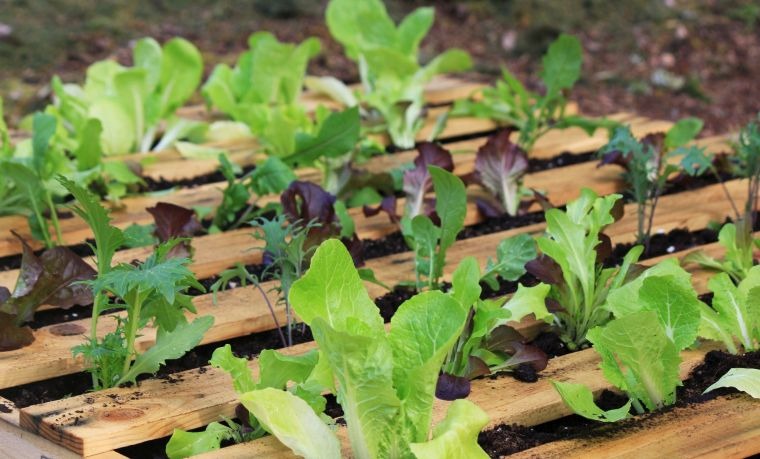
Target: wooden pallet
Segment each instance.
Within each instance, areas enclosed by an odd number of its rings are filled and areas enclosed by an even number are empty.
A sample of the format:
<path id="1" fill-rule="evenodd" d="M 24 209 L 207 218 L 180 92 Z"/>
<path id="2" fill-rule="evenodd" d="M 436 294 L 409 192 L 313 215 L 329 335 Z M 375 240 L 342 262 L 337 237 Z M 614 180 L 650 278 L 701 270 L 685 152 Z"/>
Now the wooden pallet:
<path id="1" fill-rule="evenodd" d="M 102 458 L 121 457 L 114 449 L 170 435 L 174 428 L 194 429 L 233 414 L 236 398 L 227 374 L 210 368 L 201 373 L 198 369 L 177 373 L 173 384 L 158 380 L 146 380 L 138 388 L 110 390 L 81 395 L 0 414 L 0 459 L 9 444 L 31 457 L 67 457 L 71 454 Z M 553 360 L 539 383 L 527 385 L 508 378 L 474 381 L 471 399 L 488 411 L 494 425 L 504 422 L 536 424 L 570 414 L 548 383 L 549 376 L 590 384 L 596 393 L 607 387 L 598 370 L 594 351 L 583 351 Z M 63 336 L 56 325 L 37 330 L 37 341 L 26 349 L 0 354 L 0 389 L 80 371 L 82 362 L 71 358 L 70 347 L 81 341 L 81 335 Z M 244 287 L 220 293 L 218 307 L 207 294 L 194 299 L 199 315 L 214 314 L 216 321 L 202 343 L 212 343 L 274 328 L 274 322 L 263 300 L 253 288 Z M 661 198 L 655 222 L 655 229 L 703 228 L 712 220 L 722 221 L 730 209 L 721 188 L 717 185 Z M 603 195 L 620 190 L 619 169 L 598 167 L 590 162 L 528 175 L 526 185 L 548 191 L 554 204 L 563 204 L 577 197 L 580 183 Z M 246 250 L 256 245 L 249 228 L 218 235 L 201 236 L 195 239 L 196 254 L 192 269 L 199 277 L 208 277 L 235 263 L 254 263 L 260 260 L 258 252 Z M 127 198 L 126 209 L 113 215 L 119 227 L 153 220 L 143 209 L 162 199 L 187 206 L 215 204 L 220 197 L 215 184 L 188 190 L 179 190 L 160 198 Z M 543 223 L 459 241 L 449 251 L 446 279 L 464 256 L 476 256 L 482 265 L 503 238 L 519 233 L 540 234 L 545 227 Z M 549 158 L 566 149 L 578 153 L 597 149 L 607 141 L 603 134 L 588 136 L 576 130 L 552 132 L 540 140 L 530 157 Z M 385 283 L 394 284 L 412 277 L 412 254 L 403 253 L 371 260 L 367 263 Z M 212 457 L 292 457 L 274 438 L 266 438 L 250 444 L 226 448 Z M 212 162 L 182 160 L 167 151 L 148 170 L 157 177 L 174 169 L 187 168 L 197 175 L 216 169 Z M 447 144 L 454 154 L 457 174 L 471 171 L 475 151 L 485 140 L 481 138 Z M 384 217 L 364 218 L 356 214 L 357 230 L 362 238 L 379 238 L 396 229 Z M 636 226 L 633 206 L 628 205 L 627 216 L 608 230 L 615 243 L 632 242 Z M 666 129 L 672 124 L 620 113 L 616 118 L 632 125 L 637 136 Z M 374 158 L 366 165 L 369 170 L 385 170 L 412 160 L 415 152 L 403 152 Z M 74 218 L 64 221 L 67 243 L 79 242 L 90 236 L 88 228 Z M 438 91 L 439 103 L 427 95 L 430 104 L 446 103 L 473 90 L 453 84 Z M 237 162 L 254 161 L 253 146 L 250 141 L 229 145 Z M 466 121 L 448 130 L 448 136 L 468 134 L 494 126 Z M 705 293 L 709 272 L 691 266 L 697 290 Z M 10 228 L 27 228 L 24 219 L 0 217 L 0 234 Z M 682 374 L 701 361 L 704 350 L 686 353 Z M 0 257 L 19 252 L 17 241 L 0 239 Z M 715 150 L 725 149 L 725 136 L 701 140 L 701 144 Z M 124 261 L 145 256 L 147 249 L 119 251 L 117 258 Z M 747 190 L 739 181 L 726 184 L 734 197 L 742 200 Z M 528 320 L 518 325 L 526 333 L 537 333 L 541 324 Z M 147 329 L 138 345 L 145 348 L 154 342 L 155 333 Z M 70 322 L 67 328 L 80 327 L 79 333 L 88 333 L 89 319 Z M 0 273 L 0 285 L 12 285 L 17 272 Z M 97 333 L 102 336 L 113 328 L 113 322 L 103 317 Z M 283 350 L 289 353 L 301 353 L 315 346 L 311 342 Z M 448 403 L 438 402 L 435 406 L 435 420 L 442 419 Z M 477 223 L 480 218 L 469 204 L 467 224 Z M 320 180 L 315 171 L 303 171 L 299 175 L 306 180 Z M 717 257 L 723 252 L 717 243 L 703 248 Z M 385 293 L 380 287 L 367 285 L 373 298 Z M 258 365 L 254 359 L 249 365 L 255 373 Z M 661 258 L 685 255 L 678 252 Z M 478 192 L 471 188 L 467 193 L 474 196 Z M 283 320 L 281 308 L 278 319 Z"/>
<path id="2" fill-rule="evenodd" d="M 89 319 L 68 322 L 67 328 L 77 327 L 77 333 L 60 334 L 58 325 L 40 328 L 35 332 L 36 340 L 32 345 L 18 350 L 0 353 L 0 388 L 10 387 L 59 375 L 82 371 L 82 362 L 71 355 L 70 348 L 81 340 L 80 334 L 89 334 Z M 211 343 L 272 329 L 274 322 L 265 302 L 252 286 L 219 293 L 219 306 L 214 306 L 211 294 L 198 296 L 193 300 L 199 315 L 211 315 L 215 317 L 215 323 L 204 336 L 202 343 Z M 655 219 L 655 228 L 667 231 L 674 228 L 698 229 L 705 227 L 708 222 L 725 218 L 728 205 L 722 190 L 717 184 L 700 190 L 661 197 L 660 210 Z M 446 274 L 450 274 L 464 256 L 476 256 L 482 265 L 494 254 L 500 241 L 507 237 L 521 233 L 540 234 L 546 226 L 542 223 L 458 241 L 448 251 Z M 375 271 L 380 279 L 391 286 L 413 278 L 413 255 L 409 252 L 368 260 L 367 266 Z M 635 238 L 636 224 L 634 205 L 628 204 L 626 208 L 626 216 L 607 230 L 614 243 L 632 242 Z M 141 348 L 150 347 L 155 341 L 154 330 L 147 328 L 136 344 Z M 739 182 L 728 182 L 728 187 L 737 199 L 742 199 L 746 190 Z M 105 318 L 99 321 L 98 335 L 102 336 L 113 330 L 114 322 Z M 698 211 L 691 210 L 689 204 L 698 197 L 707 201 Z M 375 297 L 383 294 L 383 289 L 371 285 L 370 290 Z M 266 292 L 275 285 L 271 281 L 263 284 Z M 282 324 L 284 311 L 280 308 L 278 320 Z"/>

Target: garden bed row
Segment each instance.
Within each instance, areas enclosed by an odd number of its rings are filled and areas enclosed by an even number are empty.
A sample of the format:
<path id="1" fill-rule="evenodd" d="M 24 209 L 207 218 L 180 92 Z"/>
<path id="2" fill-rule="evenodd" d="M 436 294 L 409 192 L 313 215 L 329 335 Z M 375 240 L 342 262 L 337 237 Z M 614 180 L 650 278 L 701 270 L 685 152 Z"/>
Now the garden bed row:
<path id="1" fill-rule="evenodd" d="M 18 446 L 18 457 L 67 457 L 68 453 L 101 459 L 123 457 L 116 449 L 166 437 L 176 428 L 196 429 L 225 416 L 233 417 L 237 398 L 226 373 L 204 366 L 174 373 L 161 379 L 146 379 L 137 386 L 82 394 L 16 409 L 12 400 L 0 399 L 0 441 Z M 586 383 L 597 394 L 610 387 L 598 370 L 598 355 L 591 349 L 553 358 L 536 383 L 528 384 L 506 377 L 474 380 L 470 400 L 484 408 L 491 419 L 488 427 L 516 423 L 531 426 L 559 419 L 571 413 L 549 383 L 549 379 Z M 0 354 L 0 388 L 9 388 L 80 372 L 83 364 L 71 356 L 71 349 L 89 330 L 89 320 L 68 320 L 36 329 L 36 341 L 27 348 Z M 250 334 L 271 331 L 276 325 L 261 295 L 252 287 L 240 287 L 219 293 L 216 306 L 210 294 L 198 295 L 194 300 L 199 315 L 213 315 L 216 321 L 201 343 L 220 343 Z M 655 232 L 681 228 L 700 231 L 713 221 L 723 222 L 730 213 L 730 206 L 721 185 L 708 185 L 699 189 L 661 197 L 654 225 Z M 525 185 L 546 191 L 554 205 L 563 205 L 578 196 L 581 183 L 604 195 L 621 190 L 620 171 L 614 168 L 598 168 L 593 160 L 555 169 L 528 174 Z M 199 278 L 211 277 L 235 263 L 254 264 L 261 261 L 249 228 L 194 238 L 195 260 L 191 268 Z M 710 401 L 710 408 L 730 418 L 734 424 L 711 446 L 733 443 L 737 452 L 747 453 L 746 445 L 756 441 L 759 427 L 744 417 L 757 418 L 758 407 L 742 397 L 720 398 Z M 544 231 L 545 223 L 534 223 L 507 230 L 488 231 L 456 242 L 448 252 L 445 280 L 460 260 L 473 255 L 482 264 L 495 253 L 499 241 L 521 232 L 536 235 Z M 113 213 L 117 226 L 148 222 L 153 218 L 143 210 L 161 199 L 187 206 L 212 205 L 220 196 L 211 184 L 158 197 L 127 198 L 125 211 Z M 549 158 L 567 150 L 579 153 L 596 150 L 605 143 L 605 136 L 587 136 L 575 130 L 552 132 L 540 141 L 530 158 Z M 413 255 L 407 252 L 382 256 L 366 262 L 378 278 L 391 286 L 413 278 Z M 271 436 L 254 442 L 221 449 L 213 457 L 293 457 Z M 366 218 L 354 213 L 360 238 L 380 240 L 397 229 L 383 217 Z M 614 244 L 632 243 L 636 235 L 635 205 L 628 204 L 625 217 L 606 230 Z M 473 150 L 483 143 L 482 137 L 446 145 L 453 151 L 458 175 L 472 171 Z M 677 440 L 690 425 L 672 411 L 657 419 L 657 431 Z M 631 123 L 636 136 L 666 129 L 671 124 L 621 114 L 619 120 Z M 414 152 L 403 152 L 374 158 L 367 167 L 381 171 L 411 160 Z M 66 219 L 66 242 L 79 244 L 90 235 L 80 220 Z M 569 440 L 522 453 L 545 457 L 582 444 L 581 440 Z M 701 362 L 709 348 L 683 352 L 682 377 Z M 183 167 L 204 161 L 174 160 L 170 156 L 156 163 L 154 171 Z M 706 293 L 707 271 L 693 268 L 693 281 L 698 293 Z M 746 199 L 746 186 L 734 179 L 726 184 L 727 190 L 738 200 Z M 117 262 L 144 257 L 149 249 L 119 251 Z M 15 240 L 0 240 L 0 257 L 19 252 Z M 692 422 L 706 431 L 718 430 L 708 422 L 717 418 L 706 415 L 693 417 Z M 155 332 L 148 327 L 137 343 L 144 349 L 155 341 Z M 539 324 L 528 319 L 517 326 L 527 334 L 537 335 Z M 473 204 L 468 205 L 466 225 L 474 225 L 482 221 Z M 14 219 L 0 219 L 0 231 L 27 226 Z M 686 251 L 674 243 L 672 253 L 643 262 L 648 265 L 662 258 L 683 256 Z M 312 341 L 282 350 L 294 355 L 315 347 Z M 434 407 L 434 421 L 442 419 L 449 402 L 437 401 Z M 707 148 L 721 150 L 725 137 L 701 140 Z M 98 334 L 102 336 L 113 328 L 112 320 L 100 320 Z M 0 285 L 11 285 L 17 272 L 0 273 Z M 720 255 L 723 249 L 715 243 L 701 246 L 708 254 Z M 366 286 L 372 298 L 381 297 L 386 291 L 375 285 Z M 627 434 L 616 441 L 615 451 L 626 453 Z M 605 438 L 592 450 L 606 455 Z M 638 436 L 642 445 L 654 445 L 650 437 Z M 702 441 L 695 452 L 706 451 L 710 442 Z M 254 358 L 248 365 L 256 373 L 257 363 Z M 314 173 L 305 173 L 302 178 L 315 180 Z M 283 321 L 284 311 L 278 309 L 278 320 Z M 264 283 L 265 292 L 275 284 Z"/>

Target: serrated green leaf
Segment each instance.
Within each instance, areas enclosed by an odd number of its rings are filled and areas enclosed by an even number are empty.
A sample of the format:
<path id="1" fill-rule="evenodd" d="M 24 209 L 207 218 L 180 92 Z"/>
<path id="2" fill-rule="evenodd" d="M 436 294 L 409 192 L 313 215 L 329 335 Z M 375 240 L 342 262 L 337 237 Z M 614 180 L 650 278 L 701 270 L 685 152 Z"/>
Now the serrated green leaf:
<path id="1" fill-rule="evenodd" d="M 172 331 L 159 334 L 155 344 L 145 352 L 138 355 L 127 373 L 122 375 L 116 386 L 129 382 L 135 383 L 137 376 L 144 374 L 155 374 L 166 360 L 179 358 L 198 345 L 206 331 L 213 325 L 214 319 L 211 315 L 197 318 L 192 322 L 179 325 Z"/>
<path id="2" fill-rule="evenodd" d="M 221 446 L 222 441 L 232 438 L 232 429 L 217 422 L 213 422 L 208 425 L 204 431 L 198 432 L 189 432 L 179 429 L 175 429 L 165 449 L 166 455 L 171 459 L 181 459 L 208 452 L 218 450 Z"/>

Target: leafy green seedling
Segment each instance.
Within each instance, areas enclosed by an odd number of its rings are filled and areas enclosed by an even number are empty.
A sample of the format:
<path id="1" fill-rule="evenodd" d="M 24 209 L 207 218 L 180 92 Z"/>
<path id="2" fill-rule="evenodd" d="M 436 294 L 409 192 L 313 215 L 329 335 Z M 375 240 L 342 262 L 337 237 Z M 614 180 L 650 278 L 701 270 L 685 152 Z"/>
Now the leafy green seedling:
<path id="1" fill-rule="evenodd" d="M 235 392 L 240 396 L 251 391 L 271 388 L 280 391 L 286 390 L 300 398 L 304 404 L 323 419 L 330 419 L 322 414 L 326 405 L 326 399 L 320 393 L 325 389 L 319 381 L 319 373 L 317 369 L 318 355 L 317 351 L 312 351 L 296 356 L 285 355 L 273 350 L 264 350 L 258 355 L 259 379 L 255 380 L 248 366 L 248 360 L 234 356 L 229 344 L 215 350 L 210 361 L 211 366 L 220 368 L 231 376 Z M 261 422 L 239 406 L 236 412 L 239 418 L 239 423 L 225 418 L 225 425 L 215 422 L 208 425 L 203 432 L 189 432 L 176 428 L 166 447 L 166 453 L 169 458 L 183 458 L 219 449 L 223 440 L 230 440 L 237 444 L 263 437 L 267 432 Z"/>
<path id="2" fill-rule="evenodd" d="M 469 257 L 463 260 L 453 274 L 451 295 L 464 308 L 469 311 L 464 329 L 452 351 L 447 355 L 436 389 L 436 397 L 448 400 L 466 397 L 469 393 L 470 385 L 469 380 L 482 375 L 512 370 L 519 365 L 530 364 L 536 372 L 543 370 L 547 363 L 547 355 L 538 348 L 525 343 L 525 337 L 506 323 L 519 320 L 532 313 L 538 321 L 553 318 L 546 308 L 545 299 L 550 287 L 544 283 L 530 288 L 519 285 L 516 293 L 510 299 L 480 300 L 480 284 L 483 280 L 476 259 Z M 532 236 L 524 234 L 502 241 L 510 247 L 505 256 L 516 269 L 505 272 L 504 279 L 514 281 L 525 272 L 523 265 L 536 255 Z M 519 250 L 529 244 L 531 250 Z"/>
<path id="3" fill-rule="evenodd" d="M 620 408 L 604 411 L 595 404 L 591 390 L 582 384 L 553 381 L 554 386 L 568 406 L 579 415 L 598 421 L 613 422 L 626 418 L 632 406 L 638 414 L 656 410 L 675 403 L 676 387 L 680 385 L 679 372 L 680 357 L 679 352 L 692 345 L 697 337 L 700 324 L 700 302 L 691 284 L 689 275 L 669 260 L 664 266 L 652 269 L 652 273 L 645 273 L 633 282 L 610 294 L 610 300 L 607 306 L 616 318 L 605 325 L 588 330 L 588 339 L 602 358 L 601 369 L 606 379 L 629 397 L 629 401 Z"/>
<path id="4" fill-rule="evenodd" d="M 547 227 L 546 234 L 537 239 L 538 246 L 543 255 L 525 265 L 528 272 L 552 286 L 549 297 L 557 302 L 561 309 L 555 313 L 555 326 L 560 336 L 570 349 L 577 349 L 587 342 L 586 334 L 591 328 L 606 323 L 610 318 L 610 312 L 602 307 L 610 291 L 624 284 L 627 280 L 631 267 L 638 259 L 642 251 L 642 246 L 635 246 L 626 255 L 621 266 L 617 268 L 604 268 L 604 260 L 612 253 L 610 239 L 603 233 L 604 229 L 622 216 L 621 196 L 616 194 L 600 197 L 592 190 L 583 188 L 580 198 L 568 204 L 566 210 L 548 209 L 545 214 Z"/>
<path id="5" fill-rule="evenodd" d="M 343 409 L 352 450 L 355 457 L 444 457 L 455 448 L 464 457 L 487 457 L 477 443 L 477 433 L 489 421 L 484 412 L 471 402 L 458 399 L 449 409 L 446 419 L 435 427 L 433 437 L 429 436 L 436 381 L 441 364 L 462 331 L 467 313 L 456 300 L 438 291 L 424 292 L 403 303 L 391 321 L 390 331 L 386 331 L 381 316 L 364 287 L 350 255 L 342 243 L 336 240 L 327 240 L 316 250 L 308 272 L 293 285 L 289 298 L 299 316 L 311 327 L 319 348 L 318 367 L 327 387 L 332 389 Z M 243 404 L 263 426 L 297 454 L 311 458 L 341 458 L 340 442 L 308 404 L 289 392 L 270 388 L 250 391 L 240 397 Z"/>
<path id="6" fill-rule="evenodd" d="M 191 97 L 201 81 L 203 70 L 202 56 L 193 44 L 181 38 L 170 39 L 163 47 L 152 38 L 144 38 L 137 41 L 133 50 L 133 67 L 124 67 L 112 60 L 100 61 L 88 67 L 85 85 L 65 84 L 57 77 L 53 78 L 52 87 L 56 97 L 56 105 L 51 109 L 76 139 L 84 132 L 91 129 L 99 129 L 100 148 L 105 155 L 115 155 L 166 149 L 179 139 L 191 137 L 205 128 L 202 123 L 176 117 L 174 112 Z"/>
<path id="7" fill-rule="evenodd" d="M 688 142 L 692 141 L 701 130 L 703 125 L 702 121 L 696 118 L 685 118 L 676 123 L 667 133 L 650 134 L 639 141 L 633 135 L 629 127 L 618 127 L 609 142 L 598 152 L 602 159 L 601 164 L 617 164 L 624 168 L 623 177 L 637 206 L 637 243 L 645 245 L 645 253 L 648 249 L 657 204 L 667 185 L 668 178 L 674 173 L 683 171 L 691 175 L 698 175 L 705 171 L 709 163 L 704 162 L 703 150 L 694 146 L 685 146 Z M 671 161 L 673 157 L 678 157 L 677 162 Z"/>
<path id="8" fill-rule="evenodd" d="M 568 101 L 565 92 L 570 91 L 580 77 L 582 62 L 582 48 L 579 40 L 575 37 L 563 34 L 551 44 L 542 61 L 543 66 L 540 76 L 545 88 L 544 95 L 531 92 L 513 75 L 506 68 L 502 69 L 502 79 L 497 82 L 495 87 L 479 90 L 477 99 L 468 99 L 457 101 L 450 112 L 449 116 L 470 116 L 489 119 L 516 127 L 519 131 L 518 146 L 529 153 L 537 140 L 552 129 L 563 129 L 571 127 L 581 127 L 591 135 L 598 127 L 610 129 L 618 123 L 604 119 L 599 120 L 566 114 Z"/>
<path id="9" fill-rule="evenodd" d="M 760 126 L 754 121 L 747 124 L 740 133 L 738 142 L 734 146 L 734 155 L 722 155 L 716 158 L 703 152 L 701 162 L 709 165 L 710 169 L 722 185 L 725 193 L 735 212 L 735 223 L 725 223 L 719 234 L 719 241 L 725 249 L 725 256 L 720 260 L 709 256 L 700 250 L 691 253 L 684 258 L 685 262 L 697 263 L 703 267 L 727 273 L 737 284 L 746 277 L 749 271 L 754 265 L 754 249 L 760 246 L 760 240 L 753 237 L 753 226 L 757 219 L 757 201 L 760 188 Z M 715 165 L 716 161 L 721 164 L 720 168 L 733 176 L 747 180 L 747 198 L 742 213 L 728 190 L 718 169 Z"/>
<path id="10" fill-rule="evenodd" d="M 346 55 L 357 63 L 362 84 L 362 91 L 354 95 L 351 90 L 334 78 L 307 79 L 307 86 L 326 93 L 342 103 L 351 106 L 361 104 L 369 108 L 364 114 L 369 124 L 388 133 L 395 145 L 401 148 L 412 148 L 424 121 L 423 94 L 425 85 L 437 74 L 467 70 L 473 65 L 468 54 L 458 49 L 451 49 L 437 56 L 424 66 L 419 64 L 419 44 L 433 25 L 434 9 L 428 7 L 418 8 L 396 25 L 388 14 L 382 0 L 331 0 L 326 11 L 326 21 L 331 34 L 344 48 Z"/>

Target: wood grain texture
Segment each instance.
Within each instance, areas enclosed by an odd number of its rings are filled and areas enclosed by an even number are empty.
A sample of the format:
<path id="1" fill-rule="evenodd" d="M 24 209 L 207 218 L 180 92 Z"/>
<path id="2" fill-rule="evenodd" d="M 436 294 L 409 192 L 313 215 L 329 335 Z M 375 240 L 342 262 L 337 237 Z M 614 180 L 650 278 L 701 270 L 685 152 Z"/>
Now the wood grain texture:
<path id="1" fill-rule="evenodd" d="M 70 348 L 81 341 L 82 335 L 60 336 L 55 334 L 56 326 L 40 328 L 35 332 L 36 340 L 31 346 L 14 351 L 0 353 L 0 389 L 82 370 L 82 362 L 71 357 Z M 202 295 L 194 299 L 199 315 L 214 315 L 216 322 L 203 338 L 203 343 L 210 343 L 248 334 L 273 329 L 274 323 L 266 304 L 258 293 L 251 286 L 223 292 L 219 298 L 219 306 L 214 306 L 211 295 Z M 655 229 L 666 231 L 675 228 L 700 229 L 705 227 L 709 221 L 722 221 L 729 212 L 722 189 L 717 185 L 694 191 L 661 197 L 660 210 L 655 220 Z M 500 241 L 515 234 L 524 233 L 538 235 L 545 229 L 544 223 L 457 241 L 449 250 L 445 272 L 447 279 L 461 259 L 467 256 L 475 256 L 482 266 L 494 254 Z M 390 286 L 405 280 L 413 279 L 413 253 L 406 252 L 368 261 L 367 266 L 375 271 L 378 278 Z M 632 205 L 627 205 L 625 218 L 607 228 L 607 233 L 614 243 L 632 242 L 635 238 L 636 220 Z M 144 348 L 153 344 L 156 334 L 149 328 L 139 340 L 139 345 Z M 114 322 L 104 317 L 99 323 L 99 337 L 114 329 Z M 739 200 L 746 191 L 744 185 L 735 181 L 726 184 Z M 89 320 L 79 320 L 71 323 L 81 327 L 83 335 L 89 333 Z M 368 288 L 373 297 L 383 295 L 383 289 L 371 284 Z M 705 204 L 695 210 L 690 204 L 697 199 L 703 200 Z M 274 285 L 266 282 L 263 289 L 267 291 Z M 282 324 L 282 308 L 278 308 L 279 319 Z M 708 250 L 721 251 L 721 247 L 716 246 Z"/>
<path id="2" fill-rule="evenodd" d="M 486 429 L 505 423 L 525 425 L 536 425 L 564 417 L 572 413 L 562 400 L 551 384 L 550 380 L 556 380 L 587 385 L 597 395 L 604 390 L 613 388 L 602 375 L 598 365 L 600 361 L 598 354 L 591 348 L 552 359 L 537 382 L 529 384 L 519 382 L 509 377 L 494 379 L 479 379 L 472 382 L 472 391 L 468 399 L 483 409 L 488 415 L 490 419 Z M 221 449 L 212 455 L 216 458 L 261 457 L 292 458 L 296 457 L 283 445 L 277 450 L 277 443 L 268 438 Z M 702 362 L 703 358 L 709 347 L 696 351 L 683 351 L 679 377 L 685 378 L 695 366 Z M 433 408 L 433 425 L 443 419 L 450 403 L 436 399 Z M 342 434 L 345 450 L 349 449 Z M 345 427 L 339 427 L 339 433 L 343 431 Z"/>
<path id="3" fill-rule="evenodd" d="M 121 228 L 134 224 L 144 224 L 152 222 L 152 216 L 146 212 L 144 208 L 153 206 L 160 201 L 168 202 L 187 207 L 202 206 L 215 208 L 221 200 L 219 189 L 224 187 L 225 183 L 220 182 L 196 187 L 163 193 L 159 196 L 141 196 L 129 197 L 122 200 L 122 207 L 112 212 L 113 223 Z M 42 248 L 41 243 L 32 238 L 26 219 L 18 216 L 0 217 L 0 257 L 21 253 L 21 247 L 17 239 L 10 234 L 10 230 L 14 230 L 26 239 L 34 249 Z M 61 225 L 64 241 L 68 244 L 77 244 L 92 236 L 91 231 L 82 220 L 75 216 L 62 220 Z M 566 137 L 565 142 L 559 146 L 546 147 L 545 151 L 552 152 L 551 157 L 563 151 L 570 151 L 578 153 L 588 151 L 584 132 L 576 132 L 571 136 Z M 312 170 L 307 169 L 299 173 L 302 179 L 319 180 L 319 175 Z M 415 153 L 409 153 L 402 162 L 410 162 Z M 374 161 L 382 162 L 382 156 L 371 160 L 366 167 L 370 167 Z M 483 140 L 470 144 L 473 150 L 483 143 Z M 172 165 L 171 170 L 181 170 L 182 165 Z M 543 149 L 542 138 L 537 143 L 537 148 Z M 648 128 L 641 128 L 642 133 L 653 132 Z"/>
<path id="4" fill-rule="evenodd" d="M 745 394 L 736 394 L 729 396 L 723 396 L 698 405 L 676 408 L 664 413 L 644 416 L 629 423 L 629 427 L 614 431 L 613 435 L 603 435 L 605 429 L 601 429 L 602 435 L 579 439 L 555 441 L 508 457 L 525 459 L 532 458 L 588 458 L 597 457 L 629 459 L 671 457 L 686 458 L 717 458 L 724 459 L 749 457 L 760 452 L 760 402 Z"/>
<path id="5" fill-rule="evenodd" d="M 526 175 L 525 186 L 544 191 L 555 206 L 562 206 L 579 195 L 579 182 L 601 194 L 607 194 L 621 190 L 623 186 L 618 168 L 612 167 L 598 168 L 594 161 L 564 167 L 561 174 L 557 174 L 555 170 L 548 170 Z M 220 234 L 198 236 L 193 241 L 196 251 L 193 269 L 198 278 L 205 278 L 233 265 L 237 262 L 256 263 L 260 260 L 260 252 L 248 250 L 259 244 L 250 234 L 252 229 L 244 228 Z M 363 239 L 380 238 L 396 230 L 395 225 L 390 224 L 384 214 L 368 218 L 363 216 L 359 208 L 348 211 L 357 224 L 357 234 Z M 475 153 L 455 154 L 456 171 L 462 175 L 471 172 Z M 128 262 L 135 259 L 144 259 L 149 250 L 141 248 L 118 251 L 115 257 L 115 262 Z M 467 224 L 472 224 L 480 221 L 481 217 L 477 211 L 473 200 L 484 193 L 480 189 L 473 186 L 469 191 L 470 199 Z M 387 161 L 376 166 L 371 164 L 375 170 L 386 170 L 412 160 L 414 156 L 404 153 L 387 157 L 405 156 L 391 163 Z M 200 201 L 210 203 L 208 196 L 218 200 L 221 194 L 209 185 L 199 190 L 196 196 Z M 18 270 L 0 271 L 0 286 L 12 287 L 18 276 Z M 725 138 L 720 137 L 701 143 L 709 148 L 716 148 Z M 129 206 L 127 212 L 135 217 L 137 207 L 135 202 Z M 144 211 L 140 216 L 140 224 L 153 218 Z M 140 199 L 145 206 L 154 205 L 157 199 L 152 200 Z M 20 245 L 17 240 L 13 239 L 17 251 Z M 403 207 L 403 198 L 398 206 Z M 534 210 L 538 210 L 538 205 L 534 205 Z"/>

